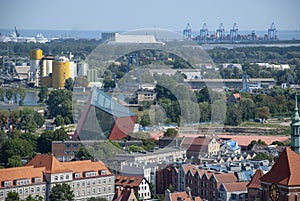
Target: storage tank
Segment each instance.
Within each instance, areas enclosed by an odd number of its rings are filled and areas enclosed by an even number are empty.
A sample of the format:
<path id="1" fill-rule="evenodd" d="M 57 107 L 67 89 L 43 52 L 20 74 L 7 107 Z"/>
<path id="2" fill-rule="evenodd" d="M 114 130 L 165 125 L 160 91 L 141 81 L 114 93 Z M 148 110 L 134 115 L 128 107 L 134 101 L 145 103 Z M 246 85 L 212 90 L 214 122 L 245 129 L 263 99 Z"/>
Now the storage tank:
<path id="1" fill-rule="evenodd" d="M 76 63 L 73 62 L 75 61 L 71 61 L 69 62 L 70 68 L 70 77 L 74 80 L 77 75 L 77 69 L 76 66 L 77 68 Z"/>
<path id="2" fill-rule="evenodd" d="M 35 50 L 30 50 L 30 60 L 38 60 L 42 59 L 43 55 L 43 53 L 41 49 L 33 49 Z"/>
<path id="3" fill-rule="evenodd" d="M 81 62 L 77 64 L 77 70 L 78 76 L 87 76 L 87 72 L 89 68 L 89 67 L 88 63 L 82 62 Z"/>
<path id="4" fill-rule="evenodd" d="M 58 88 L 63 89 L 65 84 L 65 80 L 69 78 L 70 76 L 70 64 L 67 58 L 63 57 L 60 57 L 55 59 L 52 64 L 52 87 L 54 88 Z"/>

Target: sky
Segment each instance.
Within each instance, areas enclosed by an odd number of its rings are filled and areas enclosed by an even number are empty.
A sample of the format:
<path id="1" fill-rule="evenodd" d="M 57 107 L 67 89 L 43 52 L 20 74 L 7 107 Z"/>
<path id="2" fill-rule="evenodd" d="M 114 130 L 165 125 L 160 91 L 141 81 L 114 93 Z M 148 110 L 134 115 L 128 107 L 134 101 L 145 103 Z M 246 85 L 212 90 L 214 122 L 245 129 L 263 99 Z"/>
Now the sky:
<path id="1" fill-rule="evenodd" d="M 105 0 L 51 0 L 47 1 L 39 0 L 0 0 L 0 29 L 12 29 L 16 26 L 20 29 L 28 29 L 69 30 L 95 30 L 126 31 L 143 28 L 162 28 L 176 31 L 184 29 L 187 23 L 190 23 L 192 30 L 198 30 L 202 27 L 203 23 L 207 24 L 209 30 L 216 30 L 222 22 L 226 30 L 230 29 L 234 23 L 237 23 L 239 30 L 267 30 L 273 21 L 277 29 L 284 30 L 300 30 L 300 0 L 184 0 Z"/>

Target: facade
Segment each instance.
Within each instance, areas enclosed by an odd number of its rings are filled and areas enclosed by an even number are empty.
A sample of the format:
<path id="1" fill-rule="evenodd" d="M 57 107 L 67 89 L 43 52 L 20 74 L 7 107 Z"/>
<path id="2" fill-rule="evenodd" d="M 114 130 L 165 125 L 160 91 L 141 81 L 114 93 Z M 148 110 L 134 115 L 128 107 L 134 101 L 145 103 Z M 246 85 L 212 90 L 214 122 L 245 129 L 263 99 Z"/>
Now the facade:
<path id="1" fill-rule="evenodd" d="M 138 201 L 138 200 L 135 195 L 133 188 L 129 189 L 125 189 L 122 187 L 118 187 L 120 186 L 116 187 L 116 193 L 114 198 L 113 201 Z"/>
<path id="2" fill-rule="evenodd" d="M 148 90 L 145 90 L 141 91 L 137 91 L 136 94 L 136 98 L 139 105 L 141 102 L 148 101 L 154 101 L 156 98 L 156 93 L 153 91 Z"/>
<path id="3" fill-rule="evenodd" d="M 1 185 L 0 188 L 0 200 L 4 200 L 9 191 L 19 192 L 21 198 L 23 199 L 30 195 L 34 196 L 38 195 L 42 196 L 47 201 L 51 190 L 54 185 L 61 183 L 65 183 L 69 184 L 73 191 L 75 196 L 75 200 L 86 200 L 91 197 L 101 197 L 111 201 L 114 196 L 114 182 L 115 178 L 101 161 L 95 162 L 88 160 L 82 161 L 60 162 L 53 156 L 40 154 L 34 158 L 24 167 L 1 169 L 0 174 Z"/>
<path id="4" fill-rule="evenodd" d="M 45 178 L 43 174 L 46 168 L 42 167 L 25 166 L 23 167 L 0 169 L 0 201 L 4 201 L 10 191 L 18 193 L 21 199 L 26 199 L 30 195 L 34 197 L 37 195 L 46 198 L 46 188 L 47 186 Z"/>
<path id="5" fill-rule="evenodd" d="M 95 88 L 90 94 L 90 96 L 84 111 L 81 116 L 77 127 L 73 139 L 88 140 L 117 140 L 122 139 L 127 137 L 128 133 L 133 131 L 137 116 L 127 108 L 123 106 L 99 88 Z"/>
<path id="6" fill-rule="evenodd" d="M 134 192 L 137 193 L 140 199 L 149 199 L 151 198 L 151 194 L 150 183 L 142 176 L 125 176 L 117 175 L 115 179 L 116 192 L 119 189 L 117 188 L 129 189 L 133 189 Z"/>
<path id="7" fill-rule="evenodd" d="M 81 146 L 82 146 L 82 142 L 80 141 L 52 141 L 51 148 L 51 153 L 60 161 L 70 161 L 75 158 L 75 156 L 78 152 Z"/>
<path id="8" fill-rule="evenodd" d="M 217 155 L 220 148 L 220 144 L 217 142 L 216 138 L 212 137 L 201 136 L 196 138 L 195 138 L 190 146 L 187 151 L 187 157 L 190 158 L 199 159 L 202 157 L 209 157 L 215 155 Z"/>
<path id="9" fill-rule="evenodd" d="M 262 193 L 260 179 L 264 174 L 262 170 L 261 169 L 257 169 L 251 180 L 247 185 L 248 199 L 248 201 L 255 201 L 257 199 L 263 200 Z"/>
<path id="10" fill-rule="evenodd" d="M 147 163 L 171 163 L 177 161 L 181 161 L 185 159 L 186 157 L 186 149 L 181 148 L 177 148 L 169 147 L 167 148 L 155 150 L 153 152 L 135 153 L 130 153 L 126 152 L 118 154 L 116 154 L 114 159 L 117 160 L 125 160 L 129 162 L 134 162 Z"/>
<path id="11" fill-rule="evenodd" d="M 247 199 L 247 189 L 246 184 L 247 186 L 248 182 L 237 182 L 235 183 L 221 183 L 221 184 L 218 190 L 218 197 L 219 201 L 229 201 L 233 200 L 238 201 L 246 201 Z"/>

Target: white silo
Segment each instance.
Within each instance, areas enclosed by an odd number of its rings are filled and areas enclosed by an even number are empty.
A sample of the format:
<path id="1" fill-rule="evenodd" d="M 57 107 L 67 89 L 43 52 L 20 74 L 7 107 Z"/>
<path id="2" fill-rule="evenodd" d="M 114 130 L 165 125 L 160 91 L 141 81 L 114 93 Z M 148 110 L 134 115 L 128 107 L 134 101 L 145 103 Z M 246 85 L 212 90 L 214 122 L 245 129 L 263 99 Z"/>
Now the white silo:
<path id="1" fill-rule="evenodd" d="M 87 76 L 87 72 L 89 68 L 89 67 L 88 63 L 82 62 L 81 62 L 77 64 L 77 67 L 78 71 L 77 69 L 78 76 Z"/>

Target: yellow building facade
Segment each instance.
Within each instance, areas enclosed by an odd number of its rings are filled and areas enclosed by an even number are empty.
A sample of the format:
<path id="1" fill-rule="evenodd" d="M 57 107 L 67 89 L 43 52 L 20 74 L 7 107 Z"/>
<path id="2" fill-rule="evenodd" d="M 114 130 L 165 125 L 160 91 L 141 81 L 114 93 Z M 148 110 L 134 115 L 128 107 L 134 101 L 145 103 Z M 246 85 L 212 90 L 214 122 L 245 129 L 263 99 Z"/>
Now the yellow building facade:
<path id="1" fill-rule="evenodd" d="M 66 79 L 70 78 L 70 65 L 69 61 L 65 58 L 63 57 L 61 57 L 53 61 L 52 68 L 52 87 L 55 88 L 60 89 L 64 89 Z"/>

